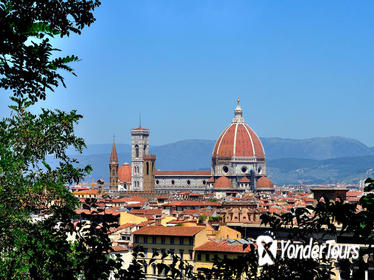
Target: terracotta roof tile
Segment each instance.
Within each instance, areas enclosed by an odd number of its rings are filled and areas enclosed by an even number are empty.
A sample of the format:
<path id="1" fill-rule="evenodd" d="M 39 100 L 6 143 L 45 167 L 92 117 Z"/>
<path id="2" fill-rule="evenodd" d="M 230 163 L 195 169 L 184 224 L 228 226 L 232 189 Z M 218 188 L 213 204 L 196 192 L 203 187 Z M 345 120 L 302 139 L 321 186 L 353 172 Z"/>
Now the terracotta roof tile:
<path id="1" fill-rule="evenodd" d="M 232 188 L 232 184 L 229 178 L 228 178 L 224 176 L 220 177 L 219 177 L 213 185 L 214 188 L 218 188 L 227 189 Z"/>
<path id="2" fill-rule="evenodd" d="M 197 201 L 183 200 L 181 201 L 173 201 L 163 205 L 163 207 L 179 207 L 177 206 L 184 207 L 194 206 L 205 207 L 209 206 L 213 207 L 217 207 L 221 206 L 221 202 L 216 202 L 208 201 L 202 200 L 204 201 Z"/>
<path id="3" fill-rule="evenodd" d="M 231 158 L 235 156 L 238 157 L 253 157 L 264 158 L 265 156 L 264 150 L 260 140 L 253 130 L 246 124 L 242 123 L 234 123 L 229 126 L 222 132 L 215 145 L 212 156 L 214 158 Z"/>
<path id="4" fill-rule="evenodd" d="M 257 180 L 256 189 L 274 189 L 274 185 L 273 185 L 272 181 L 265 176 L 261 177 L 261 178 Z"/>
<path id="5" fill-rule="evenodd" d="M 148 226 L 142 228 L 138 230 L 133 233 L 135 235 L 149 235 L 170 236 L 191 236 L 191 237 L 195 235 L 201 231 L 206 227 L 183 227 L 177 226 L 173 227 L 155 226 Z"/>
<path id="6" fill-rule="evenodd" d="M 99 191 L 97 190 L 81 190 L 83 191 L 78 191 L 72 193 L 75 195 L 98 195 L 99 193 Z"/>
<path id="7" fill-rule="evenodd" d="M 202 245 L 195 249 L 195 251 L 204 251 L 219 252 L 238 253 L 242 253 L 244 254 L 249 252 L 250 250 L 250 246 L 247 246 L 243 251 L 243 245 L 235 242 L 235 244 L 233 243 L 230 244 L 228 241 L 219 241 L 211 240 Z"/>
<path id="8" fill-rule="evenodd" d="M 162 210 L 160 209 L 134 209 L 130 211 L 130 214 L 139 215 L 157 215 L 161 216 L 162 214 Z"/>
<path id="9" fill-rule="evenodd" d="M 249 183 L 250 181 L 250 179 L 246 177 L 242 177 L 240 181 L 242 183 Z"/>
<path id="10" fill-rule="evenodd" d="M 136 224 L 132 223 L 127 223 L 122 225 L 121 225 L 117 227 L 117 231 L 119 230 L 123 230 L 122 229 L 134 226 L 136 226 Z"/>
<path id="11" fill-rule="evenodd" d="M 123 252 L 128 251 L 128 249 L 122 246 L 112 246 L 112 251 L 117 252 Z"/>

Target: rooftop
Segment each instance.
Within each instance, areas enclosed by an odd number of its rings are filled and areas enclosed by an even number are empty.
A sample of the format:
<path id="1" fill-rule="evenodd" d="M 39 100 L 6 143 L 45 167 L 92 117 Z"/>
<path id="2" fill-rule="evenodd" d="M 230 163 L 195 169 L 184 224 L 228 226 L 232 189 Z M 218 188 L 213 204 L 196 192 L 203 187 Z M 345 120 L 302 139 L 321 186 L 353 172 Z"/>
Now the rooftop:
<path id="1" fill-rule="evenodd" d="M 148 235 L 169 236 L 189 236 L 191 237 L 195 235 L 204 229 L 204 227 L 185 227 L 177 226 L 173 227 L 155 226 L 146 226 L 134 232 L 134 235 Z"/>

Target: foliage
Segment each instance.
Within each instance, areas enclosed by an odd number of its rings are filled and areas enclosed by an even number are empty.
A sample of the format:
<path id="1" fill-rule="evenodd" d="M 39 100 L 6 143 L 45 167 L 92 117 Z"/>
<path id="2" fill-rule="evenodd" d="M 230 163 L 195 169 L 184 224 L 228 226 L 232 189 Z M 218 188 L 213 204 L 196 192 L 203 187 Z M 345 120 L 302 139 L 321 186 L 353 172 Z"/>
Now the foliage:
<path id="1" fill-rule="evenodd" d="M 15 0 L 13 1 L 0 1 L 0 88 L 13 91 L 10 117 L 0 120 L 0 279 L 107 279 L 114 268 L 118 267 L 119 263 L 108 255 L 111 244 L 107 234 L 109 222 L 99 224 L 89 221 L 76 221 L 75 209 L 80 202 L 67 190 L 67 184 L 76 183 L 92 169 L 88 166 L 79 168 L 78 162 L 66 154 L 66 149 L 71 147 L 81 152 L 85 145 L 83 139 L 74 135 L 74 127 L 82 116 L 75 111 L 68 113 L 43 109 L 40 114 L 33 114 L 29 111 L 38 99 L 45 99 L 47 90 L 53 90 L 60 82 L 64 84 L 63 76 L 57 71 L 62 69 L 72 73 L 72 69 L 66 64 L 78 60 L 77 56 L 56 57 L 57 49 L 52 46 L 51 39 L 58 35 L 61 39 L 73 33 L 80 34 L 81 30 L 92 23 L 95 19 L 92 12 L 100 3 L 99 1 L 59 1 L 29 1 Z M 59 162 L 55 168 L 47 164 L 47 157 L 54 157 Z"/>
<path id="2" fill-rule="evenodd" d="M 198 223 L 200 223 L 204 222 L 207 218 L 207 216 L 206 215 L 202 215 L 202 214 L 199 216 Z"/>
<path id="3" fill-rule="evenodd" d="M 211 222 L 217 222 L 221 221 L 222 217 L 220 216 L 216 216 L 212 217 L 214 216 L 209 216 L 209 217 L 208 221 Z"/>
<path id="4" fill-rule="evenodd" d="M 0 88 L 12 90 L 14 95 L 22 98 L 27 97 L 34 102 L 39 99 L 45 99 L 47 90 L 53 91 L 60 81 L 65 87 L 63 76 L 57 71 L 61 69 L 73 73 L 69 63 L 79 60 L 77 56 L 73 55 L 62 57 L 55 57 L 55 53 L 60 50 L 52 45 L 51 38 L 58 37 L 62 38 L 67 37 L 71 34 L 80 34 L 82 29 L 95 21 L 92 11 L 101 4 L 99 0 L 71 0 L 67 1 L 59 0 L 50 1 L 40 0 L 0 0 L 0 7 Z"/>

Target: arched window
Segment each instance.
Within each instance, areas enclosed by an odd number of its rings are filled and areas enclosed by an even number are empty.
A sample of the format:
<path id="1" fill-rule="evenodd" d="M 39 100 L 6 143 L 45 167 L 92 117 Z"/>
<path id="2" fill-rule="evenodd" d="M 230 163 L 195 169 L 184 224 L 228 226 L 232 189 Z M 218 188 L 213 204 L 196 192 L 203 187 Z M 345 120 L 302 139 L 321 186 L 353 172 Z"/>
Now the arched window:
<path id="1" fill-rule="evenodd" d="M 139 147 L 136 143 L 135 148 L 135 157 L 139 157 Z"/>
<path id="2" fill-rule="evenodd" d="M 149 175 L 149 162 L 147 162 L 146 165 L 146 174 Z"/>

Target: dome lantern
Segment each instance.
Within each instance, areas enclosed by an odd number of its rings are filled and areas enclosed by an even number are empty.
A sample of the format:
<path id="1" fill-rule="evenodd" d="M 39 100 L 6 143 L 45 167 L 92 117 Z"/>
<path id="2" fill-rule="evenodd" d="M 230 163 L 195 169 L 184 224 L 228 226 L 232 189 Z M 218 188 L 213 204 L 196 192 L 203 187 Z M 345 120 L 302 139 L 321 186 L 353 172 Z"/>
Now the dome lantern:
<path id="1" fill-rule="evenodd" d="M 232 123 L 244 123 L 244 119 L 242 115 L 242 109 L 240 105 L 240 100 L 238 97 L 237 101 L 237 105 L 234 111 L 234 117 L 232 121 Z"/>

